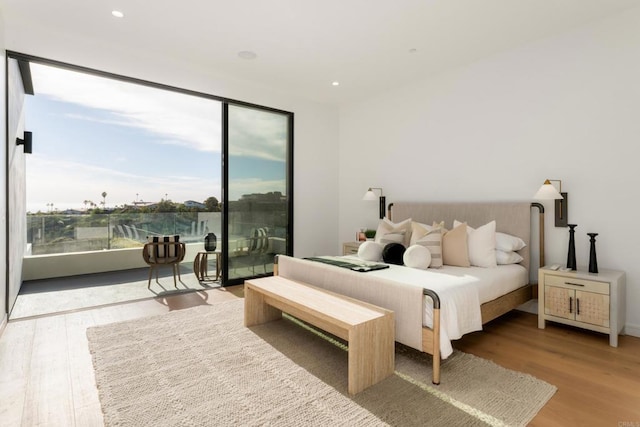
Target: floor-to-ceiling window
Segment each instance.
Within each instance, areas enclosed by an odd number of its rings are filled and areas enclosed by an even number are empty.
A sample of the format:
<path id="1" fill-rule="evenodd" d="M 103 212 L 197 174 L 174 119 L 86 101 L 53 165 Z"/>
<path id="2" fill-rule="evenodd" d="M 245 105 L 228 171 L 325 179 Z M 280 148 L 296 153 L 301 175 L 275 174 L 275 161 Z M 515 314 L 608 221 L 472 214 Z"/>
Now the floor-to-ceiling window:
<path id="1" fill-rule="evenodd" d="M 39 118 L 28 117 L 34 136 L 34 152 L 27 160 L 27 232 L 32 253 L 50 253 L 79 250 L 111 250 L 143 242 L 151 234 L 179 234 L 187 243 L 202 244 L 205 232 L 215 232 L 220 239 L 219 247 L 223 252 L 225 284 L 240 283 L 242 278 L 271 272 L 274 253 L 292 253 L 292 113 L 102 72 L 11 52 L 10 56 L 29 61 L 34 71 L 35 101 L 27 113 Z"/>
<path id="2" fill-rule="evenodd" d="M 178 234 L 183 242 L 200 242 L 207 232 L 221 233 L 221 216 L 219 202 L 221 195 L 221 101 L 54 66 L 32 63 L 31 72 L 36 94 L 27 100 L 27 122 L 37 141 L 36 148 L 28 158 L 27 189 L 27 222 L 30 253 L 34 255 L 128 248 L 141 245 L 150 236 Z"/>
<path id="3" fill-rule="evenodd" d="M 225 279 L 233 284 L 247 277 L 269 274 L 273 271 L 274 255 L 292 253 L 291 243 L 292 218 L 291 211 L 291 184 L 292 116 L 286 113 L 245 106 L 230 105 L 225 109 L 226 139 L 225 185 L 226 243 L 228 248 L 226 262 Z"/>

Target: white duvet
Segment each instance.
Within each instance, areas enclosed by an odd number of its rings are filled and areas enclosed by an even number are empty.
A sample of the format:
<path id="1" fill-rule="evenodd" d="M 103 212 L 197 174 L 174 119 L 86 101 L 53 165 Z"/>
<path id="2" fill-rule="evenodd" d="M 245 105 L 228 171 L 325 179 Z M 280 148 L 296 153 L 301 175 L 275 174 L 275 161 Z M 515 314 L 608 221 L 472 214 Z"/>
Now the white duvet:
<path id="1" fill-rule="evenodd" d="M 441 332 L 440 336 L 441 344 L 441 356 L 446 359 L 453 351 L 451 340 L 459 339 L 466 333 L 482 330 L 482 323 L 480 305 L 527 284 L 527 272 L 523 266 L 516 264 L 503 265 L 493 268 L 445 266 L 439 269 L 420 270 L 403 266 L 390 265 L 390 268 L 368 272 L 366 274 L 409 285 L 432 290 L 438 294 L 441 304 Z M 433 305 L 430 297 L 425 296 L 423 319 L 423 325 L 429 327 L 433 326 Z M 361 261 L 358 257 L 346 257 Z"/>

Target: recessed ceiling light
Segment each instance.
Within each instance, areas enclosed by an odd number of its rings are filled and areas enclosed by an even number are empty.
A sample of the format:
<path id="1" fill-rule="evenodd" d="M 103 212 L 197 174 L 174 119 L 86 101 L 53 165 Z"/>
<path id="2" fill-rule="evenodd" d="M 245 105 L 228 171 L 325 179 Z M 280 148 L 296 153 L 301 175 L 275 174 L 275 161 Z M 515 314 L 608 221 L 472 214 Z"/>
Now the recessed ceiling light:
<path id="1" fill-rule="evenodd" d="M 337 81 L 333 81 L 332 84 L 334 86 L 339 86 L 340 83 Z"/>
<path id="2" fill-rule="evenodd" d="M 240 51 L 239 53 L 238 51 L 238 56 L 243 59 L 250 60 L 256 59 L 257 55 L 255 52 L 249 51 Z"/>
<path id="3" fill-rule="evenodd" d="M 124 13 L 118 10 L 114 10 L 110 13 L 115 17 L 119 18 L 123 18 L 124 17 Z"/>

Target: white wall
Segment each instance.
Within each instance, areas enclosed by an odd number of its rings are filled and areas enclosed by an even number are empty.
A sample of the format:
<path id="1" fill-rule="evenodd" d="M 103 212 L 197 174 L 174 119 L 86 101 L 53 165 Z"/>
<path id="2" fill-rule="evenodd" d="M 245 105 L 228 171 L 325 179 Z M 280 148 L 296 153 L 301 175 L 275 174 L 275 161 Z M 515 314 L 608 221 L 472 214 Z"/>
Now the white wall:
<path id="1" fill-rule="evenodd" d="M 19 29 L 13 28 L 14 32 L 7 36 L 7 49 L 23 53 L 187 89 L 290 111 L 295 114 L 294 149 L 294 235 L 294 252 L 296 256 L 309 256 L 314 254 L 331 253 L 338 247 L 337 236 L 338 213 L 337 208 L 338 161 L 335 155 L 338 143 L 337 108 L 305 101 L 276 91 L 269 88 L 216 73 L 179 60 L 147 53 L 129 51 L 126 46 L 112 46 L 93 40 L 81 40 L 66 36 L 60 32 L 49 32 L 44 28 L 32 28 L 27 32 L 18 34 Z"/>
<path id="2" fill-rule="evenodd" d="M 579 224 L 575 232 L 578 265 L 587 265 L 589 254 L 588 232 L 596 232 L 599 268 L 621 269 L 627 272 L 627 332 L 640 336 L 640 311 L 635 309 L 640 303 L 640 229 L 632 224 L 640 208 L 637 146 L 640 133 L 640 7 L 619 16 L 488 58 L 452 72 L 373 97 L 363 102 L 345 106 L 340 110 L 340 241 L 352 240 L 354 231 L 361 226 L 376 227 L 377 205 L 360 201 L 368 186 L 383 187 L 388 202 L 404 200 L 530 200 L 545 178 L 562 179 L 563 190 L 569 193 L 569 222 Z M 546 263 L 566 263 L 568 229 L 553 227 L 553 203 L 546 203 Z"/>
<path id="3" fill-rule="evenodd" d="M 26 252 L 27 244 L 26 219 L 26 156 L 30 155 L 24 153 L 24 147 L 16 144 L 16 138 L 23 138 L 23 133 L 25 129 L 25 114 L 24 109 L 25 91 L 21 74 L 16 59 L 9 59 L 7 79 L 8 97 L 7 131 L 8 139 L 8 205 L 9 239 L 8 266 L 9 271 L 8 286 L 9 312 L 15 302 L 22 282 L 22 272 L 23 258 Z"/>
<path id="4" fill-rule="evenodd" d="M 7 297 L 7 252 L 6 248 L 7 236 L 6 230 L 7 220 L 7 190 L 6 183 L 7 160 L 6 132 L 5 128 L 6 124 L 6 105 L 5 101 L 6 97 L 5 72 L 5 51 L 4 24 L 2 12 L 0 9 L 0 334 L 7 319 L 7 309 L 6 305 Z"/>

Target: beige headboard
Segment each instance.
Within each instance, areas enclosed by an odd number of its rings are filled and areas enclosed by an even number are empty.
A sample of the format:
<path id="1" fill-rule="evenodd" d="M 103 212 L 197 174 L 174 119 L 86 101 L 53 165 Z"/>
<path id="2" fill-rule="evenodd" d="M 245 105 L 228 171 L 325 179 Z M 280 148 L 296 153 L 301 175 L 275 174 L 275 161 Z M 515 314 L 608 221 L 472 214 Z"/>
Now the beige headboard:
<path id="1" fill-rule="evenodd" d="M 451 228 L 454 220 L 465 222 L 472 227 L 479 227 L 492 220 L 496 220 L 496 231 L 507 233 L 519 237 L 524 240 L 527 246 L 518 252 L 524 259 L 521 263 L 529 273 L 530 260 L 531 202 L 393 202 L 389 208 L 389 216 L 392 221 L 397 222 L 410 218 L 415 221 L 427 224 L 444 221 L 446 228 Z"/>

